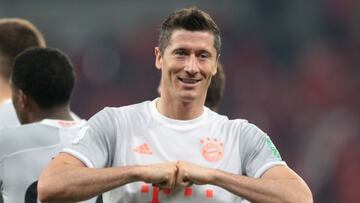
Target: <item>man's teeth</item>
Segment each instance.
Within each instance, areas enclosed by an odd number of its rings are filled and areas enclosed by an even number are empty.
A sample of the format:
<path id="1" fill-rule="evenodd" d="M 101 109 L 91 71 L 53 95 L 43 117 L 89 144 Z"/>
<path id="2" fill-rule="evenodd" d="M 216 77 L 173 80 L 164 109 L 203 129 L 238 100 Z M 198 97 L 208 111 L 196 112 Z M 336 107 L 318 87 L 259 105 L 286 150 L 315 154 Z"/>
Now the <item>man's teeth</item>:
<path id="1" fill-rule="evenodd" d="M 187 83 L 195 83 L 199 81 L 200 80 L 194 79 L 192 79 L 180 78 L 181 81 Z"/>

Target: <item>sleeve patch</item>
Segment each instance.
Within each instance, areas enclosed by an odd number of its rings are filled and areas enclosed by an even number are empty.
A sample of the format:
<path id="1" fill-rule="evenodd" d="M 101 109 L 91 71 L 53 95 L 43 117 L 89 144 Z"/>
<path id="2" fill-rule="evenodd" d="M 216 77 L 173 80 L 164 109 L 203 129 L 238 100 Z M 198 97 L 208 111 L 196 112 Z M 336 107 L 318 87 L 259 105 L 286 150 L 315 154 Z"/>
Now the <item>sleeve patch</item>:
<path id="1" fill-rule="evenodd" d="M 282 160 L 281 156 L 279 152 L 271 140 L 269 136 L 266 136 L 266 142 L 267 146 L 271 149 L 272 153 L 277 159 Z"/>

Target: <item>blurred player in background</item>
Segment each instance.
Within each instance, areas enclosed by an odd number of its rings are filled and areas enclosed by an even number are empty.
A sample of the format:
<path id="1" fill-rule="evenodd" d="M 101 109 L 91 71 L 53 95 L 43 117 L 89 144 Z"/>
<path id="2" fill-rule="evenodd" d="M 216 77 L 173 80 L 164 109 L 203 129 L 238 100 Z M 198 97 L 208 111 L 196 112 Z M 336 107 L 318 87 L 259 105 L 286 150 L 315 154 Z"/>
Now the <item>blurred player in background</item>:
<path id="1" fill-rule="evenodd" d="M 76 133 L 86 123 L 85 120 L 74 120 L 70 111 L 70 100 L 75 81 L 74 71 L 73 66 L 67 56 L 57 49 L 45 48 L 30 48 L 18 55 L 15 60 L 10 83 L 12 94 L 13 103 L 18 117 L 22 125 L 18 127 L 6 128 L 0 129 L 0 187 L 4 203 L 37 203 L 37 181 L 40 174 L 43 169 L 53 157 L 57 155 L 62 148 L 72 142 Z"/>
<path id="2" fill-rule="evenodd" d="M 19 125 L 19 121 L 16 115 L 15 110 L 11 101 L 11 92 L 9 83 L 9 79 L 11 74 L 13 64 L 16 56 L 21 52 L 30 47 L 44 47 L 46 46 L 44 38 L 41 33 L 33 24 L 28 21 L 24 19 L 16 18 L 2 18 L 0 21 L 0 128 L 5 127 L 10 127 Z"/>
<path id="3" fill-rule="evenodd" d="M 223 69 L 223 65 L 220 63 L 218 63 L 217 71 L 215 75 L 212 77 L 207 93 L 205 101 L 205 106 L 216 112 L 218 111 L 219 105 L 222 99 L 224 93 L 225 85 L 225 74 Z"/>
<path id="4" fill-rule="evenodd" d="M 92 117 L 82 131 L 78 133 L 78 141 L 64 149 L 49 165 L 41 175 L 38 186 L 39 198 L 45 202 L 70 202 L 89 198 L 104 192 L 103 201 L 120 203 L 139 202 L 163 203 L 224 202 L 232 203 L 249 201 L 262 203 L 277 202 L 312 202 L 311 192 L 304 181 L 282 161 L 279 153 L 267 135 L 254 125 L 240 119 L 230 120 L 225 116 L 220 115 L 204 106 L 208 88 L 212 77 L 216 74 L 220 53 L 221 42 L 219 28 L 208 14 L 196 8 L 188 8 L 173 12 L 162 24 L 160 30 L 159 45 L 155 49 L 155 64 L 161 75 L 160 97 L 155 100 L 118 108 L 106 108 Z"/>

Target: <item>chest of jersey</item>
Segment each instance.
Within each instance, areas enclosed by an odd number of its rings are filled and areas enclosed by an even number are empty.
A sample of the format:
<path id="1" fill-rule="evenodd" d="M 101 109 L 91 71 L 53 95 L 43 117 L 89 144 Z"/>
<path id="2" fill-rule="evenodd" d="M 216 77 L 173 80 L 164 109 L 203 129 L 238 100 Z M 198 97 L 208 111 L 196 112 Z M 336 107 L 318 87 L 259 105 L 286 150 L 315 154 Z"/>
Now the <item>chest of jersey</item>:
<path id="1" fill-rule="evenodd" d="M 221 170 L 237 174 L 241 174 L 241 159 L 238 142 L 233 138 L 230 143 L 228 138 L 229 134 L 216 129 L 200 127 L 196 129 L 176 129 L 160 126 L 147 127 L 141 128 L 137 127 L 127 130 L 128 134 L 123 134 L 122 139 L 118 140 L 113 162 L 113 166 L 118 166 L 161 163 L 170 161 L 185 160 L 202 166 Z M 155 203 L 166 202 L 234 202 L 241 201 L 241 198 L 235 196 L 221 188 L 211 185 L 197 185 L 177 191 L 165 190 L 161 191 L 149 184 L 138 182 L 127 185 L 112 192 L 124 194 L 120 202 L 144 202 L 144 198 L 148 202 Z"/>

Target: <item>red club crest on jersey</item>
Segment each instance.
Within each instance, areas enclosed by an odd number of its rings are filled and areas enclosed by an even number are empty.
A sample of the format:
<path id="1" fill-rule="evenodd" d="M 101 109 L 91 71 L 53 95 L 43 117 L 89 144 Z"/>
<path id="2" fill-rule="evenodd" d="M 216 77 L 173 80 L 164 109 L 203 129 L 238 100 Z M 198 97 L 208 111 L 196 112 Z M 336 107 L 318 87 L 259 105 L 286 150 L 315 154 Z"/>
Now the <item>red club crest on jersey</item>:
<path id="1" fill-rule="evenodd" d="M 223 156 L 224 155 L 223 150 L 223 143 L 215 138 L 207 138 L 199 140 L 201 145 L 202 145 L 201 153 L 205 159 L 206 160 L 210 162 L 216 162 L 220 160 Z"/>

